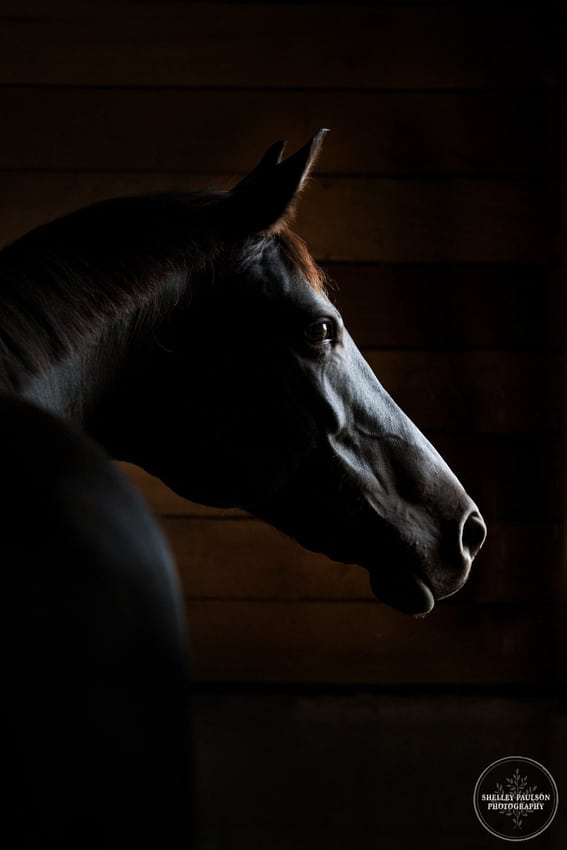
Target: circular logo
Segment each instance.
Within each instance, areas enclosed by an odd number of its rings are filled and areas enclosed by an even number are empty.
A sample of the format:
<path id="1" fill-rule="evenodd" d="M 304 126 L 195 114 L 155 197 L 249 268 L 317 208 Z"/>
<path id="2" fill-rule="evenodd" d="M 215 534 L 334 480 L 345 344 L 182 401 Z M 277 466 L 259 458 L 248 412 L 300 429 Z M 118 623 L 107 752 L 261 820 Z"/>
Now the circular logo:
<path id="1" fill-rule="evenodd" d="M 474 808 L 478 818 L 483 827 L 496 837 L 510 841 L 524 841 L 540 835 L 552 822 L 556 814 L 558 806 L 558 791 L 557 786 L 551 774 L 543 765 L 532 759 L 519 756 L 511 756 L 494 761 L 482 773 L 476 783 L 473 796 Z"/>

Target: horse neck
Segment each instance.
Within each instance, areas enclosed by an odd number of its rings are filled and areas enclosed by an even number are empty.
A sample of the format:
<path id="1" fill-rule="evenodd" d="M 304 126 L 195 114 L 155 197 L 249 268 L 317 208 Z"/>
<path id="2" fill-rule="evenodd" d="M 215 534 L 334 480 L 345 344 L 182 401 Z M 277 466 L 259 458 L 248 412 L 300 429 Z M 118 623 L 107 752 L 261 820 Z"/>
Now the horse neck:
<path id="1" fill-rule="evenodd" d="M 82 332 L 66 335 L 65 344 L 59 344 L 57 332 L 46 323 L 30 321 L 26 324 L 26 313 L 17 315 L 18 345 L 3 346 L 0 351 L 0 392 L 19 396 L 36 404 L 82 429 L 88 430 L 89 421 L 109 418 L 100 415 L 104 406 L 111 406 L 112 388 L 119 384 L 128 367 L 132 367 L 153 338 L 157 326 L 168 317 L 180 301 L 194 293 L 200 277 L 192 267 L 190 276 L 185 266 L 173 267 L 153 289 L 144 293 L 143 280 L 138 291 L 142 293 L 138 304 L 130 297 L 121 307 L 119 294 L 116 312 L 107 316 L 101 315 L 93 322 L 86 319 Z M 72 319 L 78 327 L 81 319 L 80 306 Z M 69 311 L 63 303 L 60 311 L 64 315 Z M 88 318 L 89 307 L 85 306 L 85 312 Z M 0 324 L 0 343 L 2 339 L 2 328 Z M 91 286 L 98 286 L 95 278 Z M 137 286 L 130 284 L 133 292 Z M 160 277 L 156 270 L 155 279 Z"/>
<path id="2" fill-rule="evenodd" d="M 122 337 L 109 331 L 103 331 L 98 339 L 90 340 L 67 355 L 62 359 L 55 361 L 39 374 L 27 377 L 20 386 L 17 394 L 62 418 L 79 428 L 83 429 L 92 413 L 103 403 L 109 386 L 120 371 L 128 354 L 129 333 L 125 333 Z"/>
<path id="3" fill-rule="evenodd" d="M 222 246 L 212 228 L 210 236 L 200 224 L 199 206 L 190 199 L 158 198 L 124 199 L 87 209 L 36 231 L 0 252 L 0 391 L 24 397 L 87 431 L 92 420 L 104 421 L 107 433 L 117 405 L 110 389 L 120 383 L 129 390 L 127 372 L 160 323 L 168 318 L 176 307 L 193 298 L 198 288 L 210 279 L 213 263 Z M 65 257 L 66 244 L 77 245 L 77 256 Z M 47 296 L 42 291 L 50 295 L 50 314 L 42 315 Z M 115 247 L 117 226 L 124 244 Z M 103 295 L 93 299 L 102 280 Z M 58 334 L 59 317 L 66 317 Z M 109 245 L 109 256 L 104 255 L 103 246 Z M 195 239 L 188 237 L 195 230 Z"/>

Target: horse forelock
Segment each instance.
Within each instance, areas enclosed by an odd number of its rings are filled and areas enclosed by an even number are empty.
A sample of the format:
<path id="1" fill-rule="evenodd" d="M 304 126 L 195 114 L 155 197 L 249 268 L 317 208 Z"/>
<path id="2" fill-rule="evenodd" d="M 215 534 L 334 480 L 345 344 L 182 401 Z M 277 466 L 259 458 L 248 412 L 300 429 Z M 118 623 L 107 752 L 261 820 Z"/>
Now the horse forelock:
<path id="1" fill-rule="evenodd" d="M 326 273 L 314 260 L 304 240 L 296 233 L 287 226 L 283 226 L 275 233 L 274 237 L 280 249 L 281 254 L 290 266 L 318 293 L 323 294 L 327 293 L 328 281 Z"/>
<path id="2" fill-rule="evenodd" d="M 316 292 L 325 293 L 327 289 L 327 276 L 321 267 L 317 265 L 310 253 L 305 241 L 286 225 L 277 231 L 274 237 L 284 258 Z"/>

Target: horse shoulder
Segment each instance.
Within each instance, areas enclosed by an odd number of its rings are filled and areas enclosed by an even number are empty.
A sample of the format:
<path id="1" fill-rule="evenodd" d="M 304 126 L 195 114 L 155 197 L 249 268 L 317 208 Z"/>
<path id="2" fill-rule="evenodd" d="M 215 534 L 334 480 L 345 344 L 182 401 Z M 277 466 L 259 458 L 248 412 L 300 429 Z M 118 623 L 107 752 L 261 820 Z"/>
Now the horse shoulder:
<path id="1" fill-rule="evenodd" d="M 49 846 L 56 835 L 58 847 L 85 846 L 99 846 L 118 847 L 138 836 L 140 840 L 169 838 L 163 846 L 177 847 L 187 840 L 190 769 L 187 653 L 182 601 L 172 560 L 162 535 L 148 508 L 117 468 L 99 447 L 49 413 L 17 398 L 0 395 L 0 465 L 3 480 L 0 517 L 0 575 L 3 586 L 0 633 L 7 696 L 2 705 L 3 723 L 15 733 L 4 757 L 13 779 L 8 812 L 29 831 L 22 846 Z M 22 762 L 21 751 L 35 753 L 33 772 Z"/>

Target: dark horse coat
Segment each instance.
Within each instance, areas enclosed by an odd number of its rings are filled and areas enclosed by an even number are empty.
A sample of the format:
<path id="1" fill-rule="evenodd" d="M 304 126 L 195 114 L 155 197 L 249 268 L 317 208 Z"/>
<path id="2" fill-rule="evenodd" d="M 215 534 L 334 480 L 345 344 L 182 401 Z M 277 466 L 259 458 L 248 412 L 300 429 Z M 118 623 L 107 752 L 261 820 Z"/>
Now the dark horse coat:
<path id="1" fill-rule="evenodd" d="M 189 680 L 182 597 L 168 550 L 145 505 L 111 463 L 110 456 L 138 463 L 184 496 L 207 504 L 241 506 L 337 561 L 357 563 L 368 570 L 375 594 L 406 613 L 423 614 L 462 585 L 486 532 L 478 510 L 432 446 L 389 397 L 359 353 L 325 291 L 323 275 L 285 221 L 325 136 L 321 130 L 304 148 L 282 162 L 283 143 L 272 146 L 254 171 L 230 192 L 209 191 L 112 200 L 86 208 L 30 233 L 0 253 L 0 389 L 3 503 L 0 551 L 4 580 L 2 630 L 4 684 L 2 735 L 6 796 L 2 823 L 13 848 L 186 848 L 191 841 L 190 790 Z"/>

